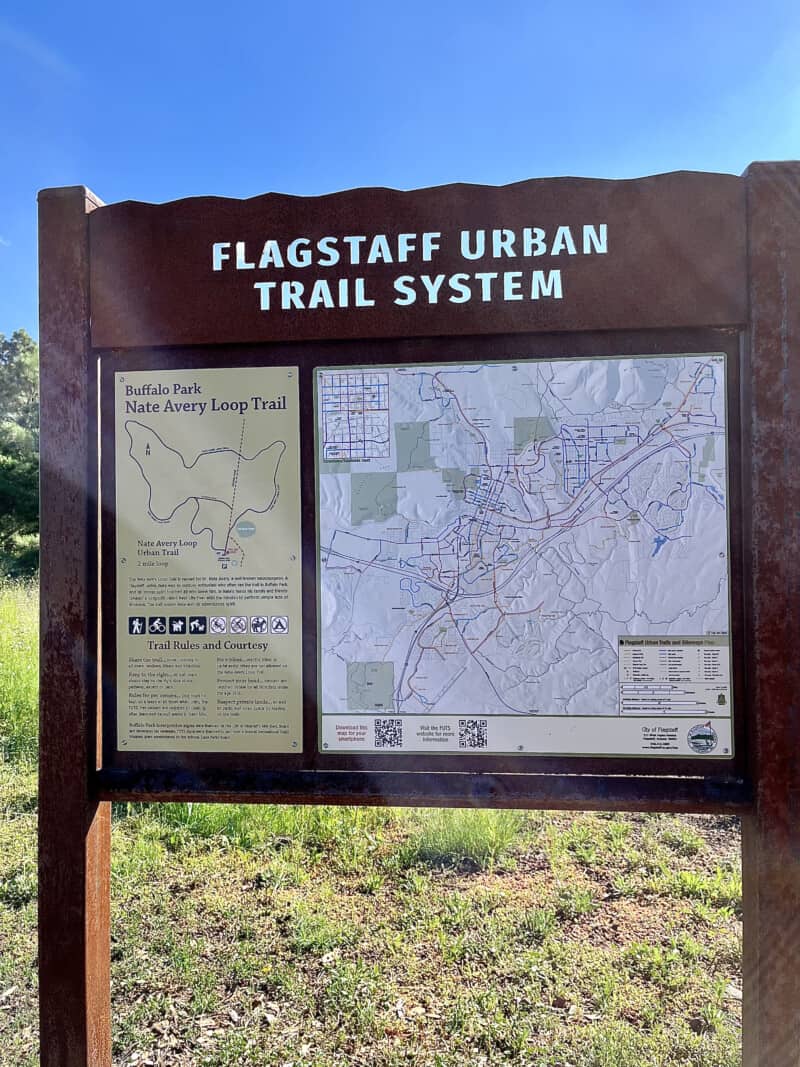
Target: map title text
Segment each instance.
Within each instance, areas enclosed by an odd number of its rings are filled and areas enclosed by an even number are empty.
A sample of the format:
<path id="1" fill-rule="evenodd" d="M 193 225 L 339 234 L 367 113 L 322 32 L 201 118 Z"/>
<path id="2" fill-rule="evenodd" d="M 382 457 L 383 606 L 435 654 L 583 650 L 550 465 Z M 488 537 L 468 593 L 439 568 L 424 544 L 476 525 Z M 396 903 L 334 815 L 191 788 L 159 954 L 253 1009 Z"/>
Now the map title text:
<path id="1" fill-rule="evenodd" d="M 256 395 L 245 398 L 219 398 L 215 396 L 200 399 L 204 389 L 198 381 L 190 383 L 175 382 L 170 385 L 163 383 L 146 383 L 139 385 L 126 384 L 122 396 L 125 414 L 167 413 L 172 414 L 190 414 L 202 416 L 206 413 L 230 413 L 242 415 L 248 412 L 270 412 L 287 410 L 287 394 L 268 397 Z"/>

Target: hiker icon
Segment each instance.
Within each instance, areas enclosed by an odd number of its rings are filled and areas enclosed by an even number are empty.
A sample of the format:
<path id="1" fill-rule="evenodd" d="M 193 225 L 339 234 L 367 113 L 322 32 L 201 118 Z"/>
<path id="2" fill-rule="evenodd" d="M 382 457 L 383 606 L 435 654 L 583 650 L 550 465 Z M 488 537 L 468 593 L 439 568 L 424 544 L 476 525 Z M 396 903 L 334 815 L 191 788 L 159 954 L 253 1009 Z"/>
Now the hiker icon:
<path id="1" fill-rule="evenodd" d="M 166 617 L 160 616 L 155 617 L 149 617 L 148 626 L 148 632 L 152 634 L 166 634 Z"/>
<path id="2" fill-rule="evenodd" d="M 129 617 L 129 634 L 137 636 L 145 634 L 146 628 L 146 621 L 145 617 L 138 616 Z"/>

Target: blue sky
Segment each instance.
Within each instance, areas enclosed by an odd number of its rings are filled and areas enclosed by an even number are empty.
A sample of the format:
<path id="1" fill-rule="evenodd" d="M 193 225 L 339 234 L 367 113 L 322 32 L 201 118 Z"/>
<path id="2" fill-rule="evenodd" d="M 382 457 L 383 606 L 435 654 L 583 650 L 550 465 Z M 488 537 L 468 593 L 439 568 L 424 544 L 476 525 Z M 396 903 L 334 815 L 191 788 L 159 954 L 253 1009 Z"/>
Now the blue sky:
<path id="1" fill-rule="evenodd" d="M 36 336 L 36 191 L 43 187 L 85 183 L 105 202 L 129 199 L 160 201 L 200 194 L 247 196 L 270 190 L 309 195 L 366 184 L 409 188 L 456 181 L 498 183 L 551 174 L 627 178 L 679 168 L 740 173 L 751 160 L 800 158 L 800 5 L 797 0 L 657 2 L 426 2 L 235 2 L 217 4 L 140 0 L 128 5 L 6 1 L 0 9 L 0 146 L 0 334 L 22 326 Z"/>

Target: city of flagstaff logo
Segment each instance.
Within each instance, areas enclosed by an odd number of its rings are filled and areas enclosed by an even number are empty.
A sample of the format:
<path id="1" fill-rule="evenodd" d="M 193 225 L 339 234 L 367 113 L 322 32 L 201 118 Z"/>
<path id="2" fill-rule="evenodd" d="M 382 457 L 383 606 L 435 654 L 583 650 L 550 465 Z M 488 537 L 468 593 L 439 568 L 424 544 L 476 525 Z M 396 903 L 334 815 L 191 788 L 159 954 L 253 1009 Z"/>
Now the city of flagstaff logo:
<path id="1" fill-rule="evenodd" d="M 718 739 L 717 734 L 710 721 L 703 724 L 698 724 L 689 729 L 687 736 L 689 745 L 694 752 L 701 754 L 706 754 L 711 752 L 716 748 Z"/>

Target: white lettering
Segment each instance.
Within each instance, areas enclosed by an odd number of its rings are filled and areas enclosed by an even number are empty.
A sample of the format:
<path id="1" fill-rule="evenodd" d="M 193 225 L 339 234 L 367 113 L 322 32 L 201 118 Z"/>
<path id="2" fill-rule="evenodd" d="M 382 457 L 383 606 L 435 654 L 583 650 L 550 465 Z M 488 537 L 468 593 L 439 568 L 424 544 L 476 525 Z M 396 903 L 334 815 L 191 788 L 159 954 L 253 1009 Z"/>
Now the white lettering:
<path id="1" fill-rule="evenodd" d="M 360 263 L 360 244 L 366 241 L 366 236 L 346 236 L 341 239 L 346 243 L 350 245 L 350 263 L 355 265 Z"/>
<path id="2" fill-rule="evenodd" d="M 562 299 L 561 271 L 557 269 L 546 272 L 537 270 L 533 272 L 532 279 L 531 299 L 539 299 L 540 296 L 551 296 L 555 299 Z"/>
<path id="3" fill-rule="evenodd" d="M 407 262 L 409 254 L 416 249 L 416 234 L 400 233 L 398 236 L 398 262 Z"/>
<path id="4" fill-rule="evenodd" d="M 583 225 L 583 254 L 590 254 L 593 252 L 600 254 L 607 254 L 607 224 L 600 224 L 598 228 L 591 225 Z"/>
<path id="5" fill-rule="evenodd" d="M 308 306 L 311 310 L 321 305 L 327 308 L 333 308 L 335 305 L 328 282 L 323 279 L 319 279 L 314 282 L 309 299 Z"/>
<path id="6" fill-rule="evenodd" d="M 302 297 L 304 290 L 304 284 L 298 281 L 285 281 L 281 283 L 281 303 L 282 309 L 287 310 L 293 308 L 302 310 L 305 307 L 302 301 Z"/>
<path id="7" fill-rule="evenodd" d="M 515 235 L 513 231 L 508 229 L 496 229 L 492 231 L 493 253 L 493 258 L 498 258 L 504 254 L 510 257 L 515 257 L 516 253 L 514 251 Z"/>
<path id="8" fill-rule="evenodd" d="M 547 250 L 545 238 L 545 231 L 537 227 L 527 227 L 523 229 L 523 255 L 527 257 L 543 255 Z"/>
<path id="9" fill-rule="evenodd" d="M 449 300 L 454 303 L 463 303 L 469 301 L 471 297 L 471 291 L 468 284 L 471 275 L 464 273 L 458 273 L 451 276 L 449 283 L 452 290 L 459 295 L 450 295 Z"/>
<path id="10" fill-rule="evenodd" d="M 475 278 L 481 282 L 482 290 L 481 297 L 483 302 L 489 302 L 491 299 L 491 282 L 498 277 L 497 272 L 480 272 L 475 274 Z"/>
<path id="11" fill-rule="evenodd" d="M 337 238 L 332 236 L 327 236 L 320 239 L 317 243 L 317 248 L 326 258 L 319 258 L 318 264 L 324 266 L 329 266 L 337 264 L 340 259 L 340 254 L 336 246 L 337 242 Z"/>
<path id="12" fill-rule="evenodd" d="M 470 241 L 471 235 L 471 231 L 461 231 L 461 254 L 463 258 L 473 260 L 481 258 L 484 254 L 485 250 L 485 230 L 475 231 L 475 247 L 473 251 Z"/>
<path id="13" fill-rule="evenodd" d="M 236 250 L 236 270 L 255 269 L 255 263 L 246 261 L 246 249 L 244 241 L 238 241 L 235 246 Z"/>
<path id="14" fill-rule="evenodd" d="M 372 264 L 380 259 L 385 262 L 392 263 L 393 259 L 387 239 L 384 235 L 376 235 L 372 240 L 366 263 Z"/>
<path id="15" fill-rule="evenodd" d="M 504 290 L 504 299 L 508 301 L 515 300 L 522 300 L 521 283 L 522 271 L 515 271 L 513 272 L 505 272 L 503 276 Z"/>
<path id="16" fill-rule="evenodd" d="M 312 254 L 309 248 L 310 242 L 307 238 L 297 238 L 290 243 L 287 248 L 287 260 L 292 266 L 299 267 L 304 267 L 309 265 L 312 260 Z"/>
<path id="17" fill-rule="evenodd" d="M 438 303 L 438 293 L 440 288 L 446 277 L 443 273 L 432 278 L 428 275 L 422 275 L 421 280 L 428 293 L 428 300 L 429 304 L 434 304 Z"/>
<path id="18" fill-rule="evenodd" d="M 566 250 L 569 255 L 575 255 L 577 250 L 569 226 L 559 226 L 556 231 L 550 251 L 551 256 L 559 255 L 562 250 Z"/>
<path id="19" fill-rule="evenodd" d="M 283 268 L 285 264 L 277 241 L 273 239 L 265 241 L 262 251 L 261 257 L 258 265 L 260 269 L 266 269 L 271 266 L 279 268 Z"/>
<path id="20" fill-rule="evenodd" d="M 212 244 L 212 267 L 213 271 L 221 271 L 223 262 L 229 260 L 230 256 L 228 251 L 230 248 L 230 242 L 220 242 Z"/>
<path id="21" fill-rule="evenodd" d="M 441 237 L 441 232 L 422 233 L 422 243 L 423 261 L 428 262 L 432 259 L 433 252 L 439 250 L 440 246 L 439 240 Z"/>
<path id="22" fill-rule="evenodd" d="M 365 293 L 365 282 L 364 278 L 356 278 L 354 287 L 355 289 L 355 295 L 354 306 L 359 307 L 371 307 L 375 305 L 375 300 L 367 297 Z"/>
<path id="23" fill-rule="evenodd" d="M 413 304 L 416 300 L 416 294 L 413 286 L 414 280 L 414 276 L 400 276 L 393 281 L 394 288 L 400 295 L 394 299 L 394 303 L 400 306 L 407 306 Z"/>
<path id="24" fill-rule="evenodd" d="M 255 282 L 253 288 L 260 291 L 260 310 L 265 311 L 270 311 L 270 291 L 276 287 L 277 282 Z"/>

